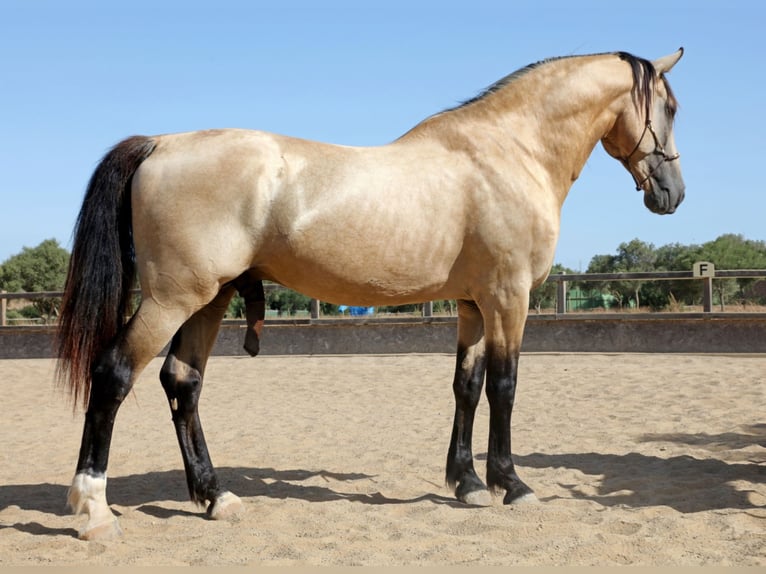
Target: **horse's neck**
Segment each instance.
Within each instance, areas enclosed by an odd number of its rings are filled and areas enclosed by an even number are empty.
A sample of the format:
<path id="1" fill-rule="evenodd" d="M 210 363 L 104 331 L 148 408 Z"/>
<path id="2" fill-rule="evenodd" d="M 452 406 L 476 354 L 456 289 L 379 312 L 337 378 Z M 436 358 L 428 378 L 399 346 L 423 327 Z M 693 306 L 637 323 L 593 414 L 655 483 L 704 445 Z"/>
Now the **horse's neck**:
<path id="1" fill-rule="evenodd" d="M 478 156 L 495 156 L 497 161 L 524 162 L 525 166 L 536 165 L 542 170 L 541 177 L 562 203 L 598 141 L 608 132 L 617 117 L 618 101 L 629 97 L 632 81 L 629 69 L 614 56 L 593 56 L 578 58 L 566 58 L 546 63 L 514 80 L 503 88 L 475 103 L 429 119 L 413 131 L 452 141 L 463 141 L 472 148 Z"/>
<path id="2" fill-rule="evenodd" d="M 544 165 L 551 175 L 551 179 L 559 188 L 562 202 L 572 184 L 579 174 L 597 144 L 612 128 L 620 111 L 630 101 L 630 94 L 633 84 L 631 72 L 628 67 L 614 56 L 597 56 L 580 62 L 578 58 L 566 59 L 556 62 L 561 66 L 571 66 L 567 73 L 561 75 L 553 68 L 546 79 L 542 73 L 538 85 L 540 110 L 533 110 L 541 145 L 537 159 Z M 518 108 L 522 118 L 525 112 Z"/>

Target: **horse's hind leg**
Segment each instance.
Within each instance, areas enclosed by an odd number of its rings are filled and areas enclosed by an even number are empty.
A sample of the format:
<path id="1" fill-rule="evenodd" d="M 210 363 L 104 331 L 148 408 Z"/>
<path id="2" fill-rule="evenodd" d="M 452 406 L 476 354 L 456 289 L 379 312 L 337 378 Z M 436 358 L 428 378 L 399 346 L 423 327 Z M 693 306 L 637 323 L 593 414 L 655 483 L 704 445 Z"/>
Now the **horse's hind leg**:
<path id="1" fill-rule="evenodd" d="M 475 413 L 481 394 L 486 368 L 483 322 L 480 311 L 472 301 L 458 301 L 458 346 L 455 376 L 453 386 L 455 401 L 455 414 L 451 441 L 448 453 L 446 477 L 447 483 L 454 488 L 456 497 L 465 503 L 486 506 L 492 502 L 486 487 L 475 471 L 472 450 L 472 436 Z"/>
<path id="2" fill-rule="evenodd" d="M 209 455 L 198 412 L 198 402 L 201 394 L 204 371 L 210 352 L 215 341 L 219 326 L 234 291 L 234 286 L 226 286 L 213 301 L 190 318 L 174 336 L 169 353 L 161 370 L 160 379 L 170 405 L 172 417 L 183 459 L 190 496 L 193 501 L 199 504 L 209 502 L 208 513 L 211 518 L 220 519 L 235 515 L 241 510 L 242 505 L 238 497 L 220 487 Z"/>
<path id="3" fill-rule="evenodd" d="M 106 474 L 112 433 L 117 411 L 132 387 L 135 380 L 148 362 L 160 352 L 173 333 L 189 317 L 185 310 L 170 310 L 157 305 L 152 299 L 144 301 L 123 332 L 110 347 L 95 360 L 91 368 L 92 380 L 76 473 L 68 494 L 68 504 L 77 513 L 87 513 L 88 521 L 79 534 L 81 539 L 108 538 L 120 534 L 119 526 L 107 503 L 106 496 Z"/>

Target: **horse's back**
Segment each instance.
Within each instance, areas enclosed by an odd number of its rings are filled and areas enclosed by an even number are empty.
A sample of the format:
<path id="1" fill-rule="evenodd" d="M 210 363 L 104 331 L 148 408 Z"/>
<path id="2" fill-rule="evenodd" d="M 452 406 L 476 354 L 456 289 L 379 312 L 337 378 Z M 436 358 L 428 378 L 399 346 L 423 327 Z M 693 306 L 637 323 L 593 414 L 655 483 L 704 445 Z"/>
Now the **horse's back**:
<path id="1" fill-rule="evenodd" d="M 249 130 L 214 130 L 157 137 L 156 150 L 137 172 L 133 189 L 134 233 L 140 266 L 142 253 L 210 291 L 251 268 L 262 276 L 323 300 L 354 304 L 392 304 L 438 298 L 467 298 L 474 282 L 483 282 L 482 269 L 491 269 L 494 263 L 486 257 L 507 257 L 515 249 L 506 238 L 519 235 L 512 227 L 520 220 L 512 213 L 487 209 L 494 201 L 491 195 L 504 190 L 493 188 L 464 154 L 456 153 L 431 140 L 401 141 L 378 147 L 347 147 Z M 152 268 L 141 269 L 142 279 L 153 281 Z"/>
<path id="2" fill-rule="evenodd" d="M 409 299 L 441 287 L 461 249 L 466 204 L 459 196 L 448 197 L 453 168 L 425 171 L 421 162 L 391 146 L 358 148 L 321 143 L 257 131 L 241 130 L 215 130 L 158 136 L 155 151 L 134 175 L 132 194 L 134 237 L 143 281 L 162 281 L 148 261 L 174 268 L 173 282 L 181 275 L 210 289 L 250 268 L 259 269 L 264 277 L 331 300 L 336 292 L 342 303 L 393 297 Z"/>

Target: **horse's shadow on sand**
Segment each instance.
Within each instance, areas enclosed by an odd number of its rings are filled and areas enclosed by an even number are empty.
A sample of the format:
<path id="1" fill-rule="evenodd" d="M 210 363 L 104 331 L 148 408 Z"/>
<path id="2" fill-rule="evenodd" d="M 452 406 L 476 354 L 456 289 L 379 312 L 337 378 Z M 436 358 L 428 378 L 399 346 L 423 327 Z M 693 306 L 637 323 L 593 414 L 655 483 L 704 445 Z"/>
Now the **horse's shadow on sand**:
<path id="1" fill-rule="evenodd" d="M 758 484 L 766 483 L 766 457 L 760 454 L 760 459 L 733 463 L 711 458 L 700 459 L 689 456 L 664 457 L 635 453 L 623 454 L 583 453 L 561 454 L 533 453 L 514 457 L 519 468 L 569 468 L 600 477 L 595 492 L 582 490 L 582 484 L 560 484 L 572 498 L 591 500 L 605 506 L 621 505 L 631 507 L 667 506 L 685 514 L 708 510 L 765 508 L 752 502 L 748 491 L 737 488 L 734 483 L 744 481 Z M 436 494 L 427 494 L 412 498 L 390 498 L 379 492 L 372 493 L 344 492 L 343 485 L 375 477 L 358 473 L 336 473 L 328 471 L 280 470 L 269 468 L 219 467 L 218 473 L 221 483 L 241 497 L 263 497 L 321 502 L 341 500 L 374 505 L 410 504 L 423 501 L 460 508 L 467 508 L 452 498 Z M 109 500 L 112 505 L 131 507 L 159 518 L 181 515 L 201 515 L 205 511 L 189 504 L 189 510 L 163 507 L 159 501 L 188 502 L 184 471 L 180 469 L 109 478 Z M 60 516 L 70 514 L 65 505 L 68 485 L 44 483 L 40 484 L 0 485 L 0 511 L 13 505 L 22 509 Z M 766 424 L 752 425 L 745 434 L 731 433 L 724 435 L 643 435 L 641 442 L 671 441 L 682 444 L 738 449 L 753 445 L 766 446 Z M 47 528 L 35 522 L 23 524 L 0 524 L 0 529 L 14 528 L 36 535 L 70 534 L 74 531 Z M 325 481 L 327 485 L 316 485 L 317 476 Z M 557 496 L 543 498 L 543 502 L 555 500 Z"/>
<path id="2" fill-rule="evenodd" d="M 342 484 L 375 477 L 366 474 L 300 470 L 279 470 L 268 468 L 219 467 L 217 473 L 221 483 L 242 498 L 257 497 L 304 500 L 310 502 L 324 502 L 343 500 L 373 505 L 409 504 L 423 501 L 463 508 L 467 507 L 452 498 L 436 494 L 427 494 L 411 498 L 390 498 L 379 492 L 369 493 L 343 492 Z M 160 501 L 189 502 L 184 471 L 179 469 L 109 478 L 109 502 L 112 507 L 136 507 L 138 511 L 160 518 L 183 515 L 203 515 L 205 511 L 202 507 L 196 508 L 190 502 L 188 510 L 162 507 Z M 0 486 L 0 511 L 14 505 L 24 510 L 40 512 L 57 516 L 72 514 L 66 506 L 68 485 L 43 483 L 39 484 L 7 485 Z M 23 524 L 19 523 L 12 525 L 0 523 L 0 531 L 5 528 L 13 528 L 38 535 L 77 534 L 72 530 L 51 529 L 34 522 Z M 328 485 L 300 484 L 316 477 L 324 479 Z"/>
<path id="3" fill-rule="evenodd" d="M 726 462 L 715 457 L 697 458 L 685 455 L 668 458 L 638 453 L 618 454 L 589 453 L 555 454 L 533 453 L 513 458 L 520 467 L 545 468 L 565 468 L 578 470 L 585 474 L 600 476 L 594 493 L 592 487 L 586 491 L 581 484 L 558 484 L 569 492 L 569 497 L 594 501 L 605 506 L 621 505 L 634 508 L 654 506 L 667 506 L 683 513 L 694 513 L 709 510 L 766 508 L 751 501 L 751 491 L 738 488 L 734 483 L 742 481 L 758 484 L 766 484 L 766 454 L 762 451 L 743 455 L 742 462 Z M 753 446 L 766 447 L 766 423 L 744 426 L 744 433 L 706 434 L 645 434 L 637 440 L 642 443 L 658 443 L 669 442 L 694 446 L 714 453 L 721 450 L 737 450 Z M 561 497 L 553 496 L 549 500 Z"/>

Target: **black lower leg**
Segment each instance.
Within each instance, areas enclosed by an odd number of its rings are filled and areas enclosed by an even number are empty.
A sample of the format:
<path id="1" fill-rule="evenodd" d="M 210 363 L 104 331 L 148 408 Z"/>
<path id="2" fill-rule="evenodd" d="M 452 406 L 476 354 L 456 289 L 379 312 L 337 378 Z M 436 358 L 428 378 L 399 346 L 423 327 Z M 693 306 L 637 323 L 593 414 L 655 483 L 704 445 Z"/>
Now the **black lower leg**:
<path id="1" fill-rule="evenodd" d="M 178 361 L 173 354 L 172 349 L 159 375 L 171 409 L 172 418 L 181 450 L 186 474 L 188 488 L 191 500 L 199 504 L 212 503 L 222 491 L 209 455 L 198 412 L 198 403 L 202 387 L 202 377 L 201 370 Z"/>
<path id="2" fill-rule="evenodd" d="M 471 492 L 487 490 L 475 471 L 472 450 L 472 435 L 475 413 L 481 394 L 484 375 L 484 358 L 480 357 L 475 360 L 472 365 L 466 367 L 467 349 L 459 349 L 457 356 L 457 364 L 453 388 L 455 400 L 455 413 L 446 469 L 446 481 L 455 491 L 456 497 L 460 500 L 464 500 Z"/>
<path id="3" fill-rule="evenodd" d="M 505 490 L 504 503 L 509 504 L 533 492 L 530 488 L 520 480 L 515 471 L 511 453 L 511 417 L 514 404 L 519 355 L 517 351 L 507 358 L 501 353 L 491 353 L 487 373 L 487 395 L 490 407 L 490 423 L 487 468 L 487 483 L 493 490 Z"/>
<path id="4" fill-rule="evenodd" d="M 77 473 L 84 473 L 96 476 L 105 476 L 107 468 L 112 434 L 117 411 L 132 387 L 132 376 L 133 370 L 126 359 L 114 349 L 105 353 L 94 365 L 91 372 L 92 378 L 88 407 L 86 412 L 82 439 L 77 466 Z"/>

